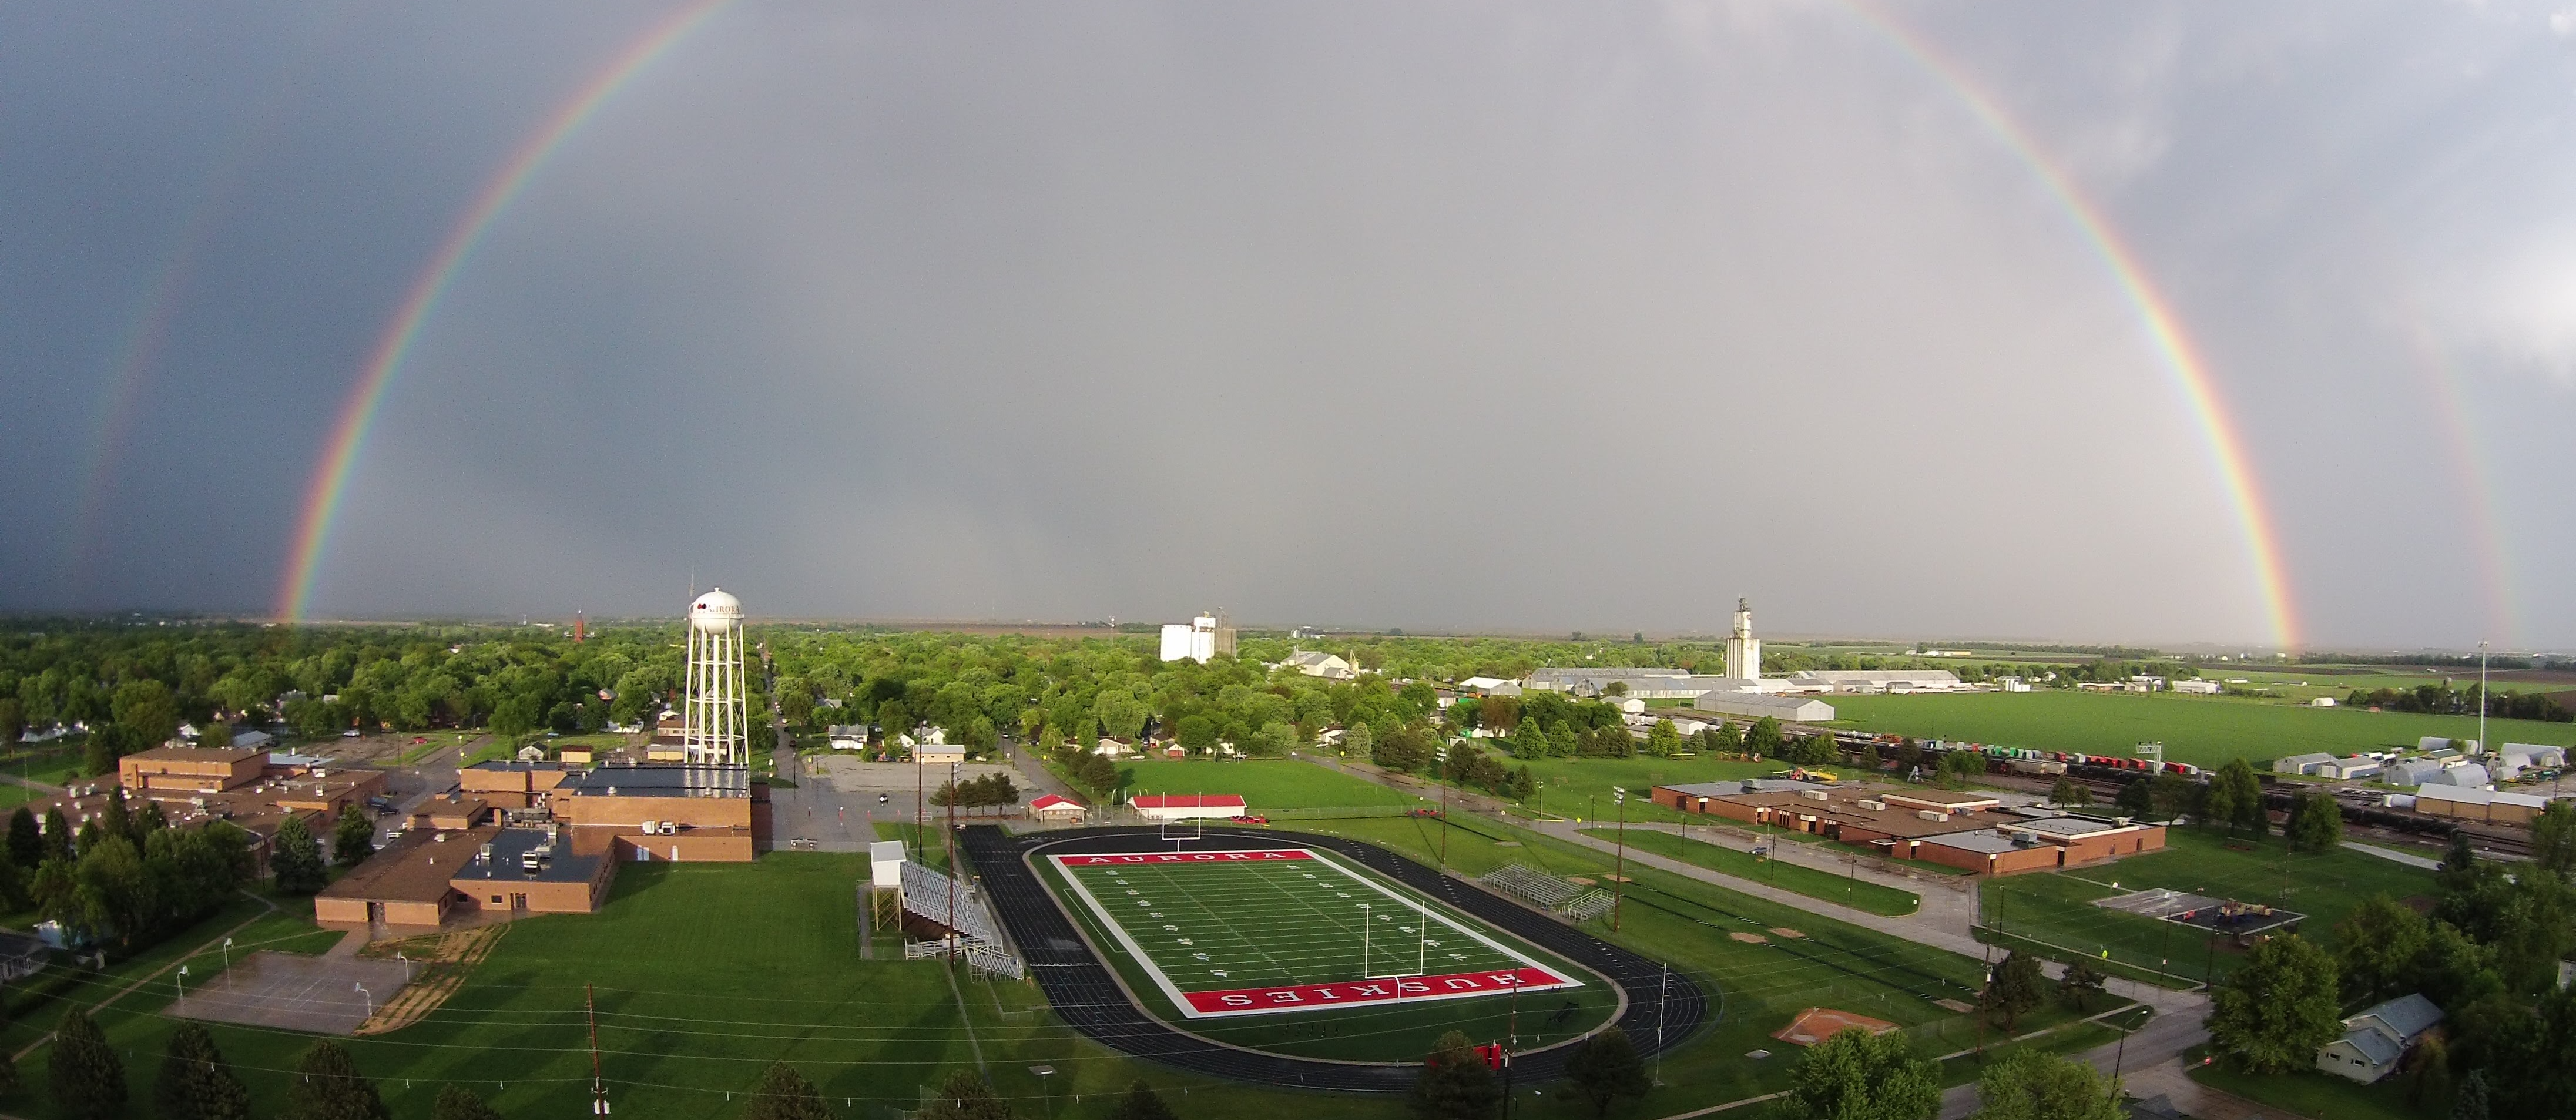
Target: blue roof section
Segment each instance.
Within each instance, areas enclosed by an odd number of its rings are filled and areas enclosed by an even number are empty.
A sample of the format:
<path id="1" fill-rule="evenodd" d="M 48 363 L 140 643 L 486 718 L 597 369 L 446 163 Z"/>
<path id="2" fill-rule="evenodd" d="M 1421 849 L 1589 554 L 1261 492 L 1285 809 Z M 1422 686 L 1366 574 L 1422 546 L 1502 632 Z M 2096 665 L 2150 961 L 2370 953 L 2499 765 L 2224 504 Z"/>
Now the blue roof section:
<path id="1" fill-rule="evenodd" d="M 2401 1039 L 2411 1038 L 2443 1020 L 2444 1014 L 2438 1006 L 2421 994 L 2410 994 L 2369 1008 L 2346 1021 L 2356 1027 L 2373 1018 L 2384 1025 Z"/>
<path id="2" fill-rule="evenodd" d="M 506 828 L 491 839 L 492 854 L 488 860 L 480 859 L 463 867 L 453 876 L 453 880 L 484 880 L 496 882 L 588 882 L 594 878 L 605 856 L 575 856 L 560 846 L 552 848 L 534 873 L 524 869 L 524 857 L 551 838 L 547 829 Z"/>
<path id="3" fill-rule="evenodd" d="M 750 793 L 749 770 L 741 767 L 670 765 L 609 766 L 572 773 L 559 788 L 577 796 L 688 797 L 748 797 Z"/>

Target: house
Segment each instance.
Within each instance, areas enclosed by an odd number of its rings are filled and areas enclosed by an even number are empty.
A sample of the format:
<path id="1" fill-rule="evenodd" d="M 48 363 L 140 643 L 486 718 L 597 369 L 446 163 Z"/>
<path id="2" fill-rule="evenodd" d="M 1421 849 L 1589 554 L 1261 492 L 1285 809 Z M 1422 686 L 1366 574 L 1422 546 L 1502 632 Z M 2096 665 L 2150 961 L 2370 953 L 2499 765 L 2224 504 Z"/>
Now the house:
<path id="1" fill-rule="evenodd" d="M 2365 1084 L 2375 1083 L 2396 1070 L 2404 1052 L 2444 1018 L 2441 1009 L 2421 994 L 2412 994 L 2374 1006 L 2344 1021 L 2345 1033 L 2319 1050 L 2314 1067 Z"/>
<path id="2" fill-rule="evenodd" d="M 2194 679 L 2182 679 L 2173 681 L 2170 686 L 2170 690 L 2178 694 L 2201 695 L 2218 695 L 2222 687 L 2217 681 Z"/>
<path id="3" fill-rule="evenodd" d="M 1305 675 L 1332 680 L 1348 680 L 1356 675 L 1351 663 L 1338 656 L 1320 651 L 1299 651 L 1291 654 L 1285 663 Z"/>
<path id="4" fill-rule="evenodd" d="M 1225 819 L 1246 814 L 1245 799 L 1238 795 L 1185 794 L 1181 795 L 1141 795 L 1131 798 L 1130 803 L 1147 820 L 1162 821 L 1199 818 Z"/>
<path id="5" fill-rule="evenodd" d="M 1029 802 L 1028 810 L 1031 816 L 1039 820 L 1072 822 L 1082 819 L 1088 808 L 1076 800 L 1055 794 L 1046 794 Z"/>
<path id="6" fill-rule="evenodd" d="M 2273 761 L 2271 768 L 2274 773 L 2304 775 L 2315 773 L 2320 768 L 2333 763 L 2336 757 L 2326 753 L 2308 753 L 2279 758 Z"/>

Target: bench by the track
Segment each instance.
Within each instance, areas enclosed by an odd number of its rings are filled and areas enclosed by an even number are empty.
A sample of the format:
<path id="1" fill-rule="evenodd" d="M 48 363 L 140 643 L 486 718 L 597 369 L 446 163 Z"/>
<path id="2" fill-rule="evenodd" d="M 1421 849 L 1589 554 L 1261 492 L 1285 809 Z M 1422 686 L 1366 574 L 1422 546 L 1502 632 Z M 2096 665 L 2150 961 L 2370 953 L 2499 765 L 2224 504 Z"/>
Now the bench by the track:
<path id="1" fill-rule="evenodd" d="M 1013 836 L 995 825 L 965 827 L 960 846 L 981 876 L 1002 921 L 1058 1015 L 1078 1031 L 1120 1052 L 1215 1077 L 1272 1085 L 1352 1092 L 1393 1093 L 1409 1089 L 1417 1074 L 1413 1063 L 1370 1065 L 1300 1059 L 1239 1049 L 1191 1035 L 1149 1015 L 1128 998 L 1107 965 L 1095 956 L 1025 860 L 1037 848 L 1062 853 L 1131 851 L 1164 843 L 1152 828 L 1094 828 Z M 1211 828 L 1194 844 L 1199 851 L 1296 845 L 1330 850 L 1609 979 L 1626 993 L 1629 1002 L 1617 1022 L 1644 1055 L 1682 1045 L 1708 1015 L 1705 994 L 1688 977 L 1655 961 L 1593 937 L 1579 929 L 1377 846 L 1340 838 L 1281 831 Z M 1571 1047 L 1561 1046 L 1517 1056 L 1514 1078 L 1529 1084 L 1559 1078 Z"/>

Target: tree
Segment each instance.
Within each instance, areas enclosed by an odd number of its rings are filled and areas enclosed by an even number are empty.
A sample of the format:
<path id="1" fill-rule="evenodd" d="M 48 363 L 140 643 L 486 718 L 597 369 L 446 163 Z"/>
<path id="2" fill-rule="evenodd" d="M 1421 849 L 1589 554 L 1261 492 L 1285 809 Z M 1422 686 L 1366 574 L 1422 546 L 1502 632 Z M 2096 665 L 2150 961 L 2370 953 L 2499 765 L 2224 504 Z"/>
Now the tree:
<path id="1" fill-rule="evenodd" d="M 2143 818 L 2151 815 L 2155 808 L 2150 779 L 2142 777 L 2131 781 L 2123 786 L 2115 801 L 2114 809 L 2122 815 Z"/>
<path id="2" fill-rule="evenodd" d="M 2150 780 L 2154 815 L 2160 819 L 2170 821 L 2189 815 L 2199 815 L 2201 799 L 2205 797 L 2207 787 L 2189 780 L 2178 773 L 2167 771 L 2156 775 Z"/>
<path id="3" fill-rule="evenodd" d="M 1939 1065 L 1914 1057 L 1902 1033 L 1875 1035 L 1859 1028 L 1848 1028 L 1808 1050 L 1792 1073 L 1792 1081 L 1776 1107 L 1779 1120 L 1930 1120 L 1939 1112 L 1941 1092 Z"/>
<path id="4" fill-rule="evenodd" d="M 2011 1052 L 1988 1065 L 1978 1080 L 1979 1111 L 1973 1115 L 1978 1120 L 2123 1120 L 2126 1114 L 2108 1080 L 2088 1065 L 2028 1048 Z"/>
<path id="5" fill-rule="evenodd" d="M 1773 717 L 1765 716 L 1754 722 L 1744 736 L 1743 749 L 1752 758 L 1777 758 L 1785 744 L 1779 721 Z"/>
<path id="6" fill-rule="evenodd" d="M 1647 753 L 1657 757 L 1669 757 L 1683 749 L 1682 737 L 1671 719 L 1660 719 L 1651 727 L 1647 740 Z"/>
<path id="7" fill-rule="evenodd" d="M 154 1087 L 155 1111 L 160 1120 L 248 1120 L 251 1111 L 248 1090 L 227 1065 L 209 1032 L 194 1020 L 182 1020 L 168 1041 Z"/>
<path id="8" fill-rule="evenodd" d="M 127 1086 L 122 1062 L 88 1013 L 76 1006 L 67 1011 L 56 1027 L 54 1042 L 47 1062 L 49 1089 L 58 1112 L 76 1120 L 110 1120 L 122 1113 L 127 1099 Z"/>
<path id="9" fill-rule="evenodd" d="M 2232 835 L 2241 830 L 2259 838 L 2267 832 L 2269 821 L 2259 780 L 2249 764 L 2242 757 L 2227 762 L 2211 780 L 2201 815 L 2203 823 L 2224 825 Z"/>
<path id="10" fill-rule="evenodd" d="M 48 807 L 43 822 L 42 839 L 45 848 L 44 857 L 68 860 L 74 857 L 73 831 L 59 805 Z"/>
<path id="11" fill-rule="evenodd" d="M 935 1099 L 916 1114 L 916 1120 L 1012 1120 L 1013 1114 L 1008 1105 L 971 1071 L 959 1070 L 951 1073 L 941 1085 Z M 781 1117 L 776 1120 L 805 1120 L 801 1117 Z"/>
<path id="12" fill-rule="evenodd" d="M 2303 791 L 2294 796 L 2290 817 L 2285 828 L 2290 851 L 2320 853 L 2331 850 L 2339 845 L 2342 832 L 2342 817 L 2340 808 L 2330 794 Z"/>
<path id="13" fill-rule="evenodd" d="M 742 1115 L 743 1120 L 832 1120 L 833 1116 L 814 1085 L 793 1066 L 781 1061 L 772 1063 L 765 1071 Z"/>
<path id="14" fill-rule="evenodd" d="M 1864 744 L 1858 759 L 1858 766 L 1865 773 L 1874 774 L 1882 769 L 1883 761 L 1877 742 L 1873 740 Z"/>
<path id="15" fill-rule="evenodd" d="M 1565 1074 L 1578 1096 L 1591 1104 L 1596 1118 L 1605 1116 L 1610 1107 L 1621 1097 L 1641 1098 L 1652 1087 L 1644 1063 L 1624 1031 L 1614 1025 L 1584 1041 L 1567 1058 Z"/>
<path id="16" fill-rule="evenodd" d="M 1986 763 L 1984 757 L 1976 752 L 1964 750 L 1952 750 L 1942 756 L 1939 766 L 1939 772 L 1944 786 L 1963 785 L 1968 781 L 1986 773 Z"/>
<path id="17" fill-rule="evenodd" d="M 14 749 L 21 742 L 26 726 L 24 707 L 15 697 L 0 697 L 0 750 Z"/>
<path id="18" fill-rule="evenodd" d="M 1745 746 L 1743 735 L 1732 722 L 1720 720 L 1715 728 L 1708 732 L 1712 737 L 1712 749 L 1713 753 L 1742 754 Z"/>
<path id="19" fill-rule="evenodd" d="M 2302 936 L 2289 933 L 2255 945 L 2242 965 L 2214 992 L 2208 1027 L 2217 1048 L 2236 1057 L 2250 1072 L 2275 1073 L 2303 1067 L 2313 1060 L 2316 1050 L 2342 1033 L 2334 959 Z"/>
<path id="20" fill-rule="evenodd" d="M 2450 1116 L 2452 1120 L 2491 1120 L 2490 1093 L 2483 1069 L 2471 1072 L 2456 1095 Z"/>
<path id="21" fill-rule="evenodd" d="M 2563 876 L 2576 872 L 2576 804 L 2563 800 L 2550 800 L 2531 826 L 2531 846 L 2533 859 L 2540 867 Z"/>
<path id="22" fill-rule="evenodd" d="M 1518 802 L 1526 802 L 1537 793 L 1539 787 L 1531 767 L 1525 764 L 1512 770 L 1499 791 L 1504 796 Z"/>
<path id="23" fill-rule="evenodd" d="M 2070 778 L 2060 775 L 2053 786 L 2048 800 L 2054 805 L 2064 807 L 2076 804 L 2076 798 L 2080 789 Z"/>
<path id="24" fill-rule="evenodd" d="M 2334 926 L 2338 971 L 2346 991 L 2361 999 L 2374 999 L 2398 989 L 2414 987 L 2421 958 L 2430 941 L 2430 925 L 2422 915 L 2383 893 L 2365 899 Z"/>
<path id="25" fill-rule="evenodd" d="M 1108 1120 L 1177 1120 L 1176 1114 L 1151 1086 L 1141 1078 L 1133 1081 L 1126 1096 L 1112 1110 Z"/>
<path id="26" fill-rule="evenodd" d="M 502 1115 L 488 1104 L 475 1091 L 456 1085 L 445 1085 L 440 1089 L 433 1106 L 433 1120 L 503 1120 Z"/>
<path id="27" fill-rule="evenodd" d="M 316 842 L 307 828 L 301 814 L 290 813 L 274 834 L 270 865 L 275 888 L 284 894 L 313 894 L 327 884 L 328 876 Z"/>
<path id="28" fill-rule="evenodd" d="M 41 863 L 46 854 L 43 836 L 34 813 L 23 804 L 12 814 L 8 830 L 7 851 L 10 861 L 22 869 L 33 869 Z"/>
<path id="29" fill-rule="evenodd" d="M 1463 1033 L 1452 1030 L 1440 1036 L 1411 1089 L 1408 1104 L 1415 1115 L 1425 1120 L 1486 1120 L 1498 1113 L 1503 1095 L 1496 1076 Z"/>
<path id="30" fill-rule="evenodd" d="M 373 1083 L 359 1072 L 347 1050 L 331 1040 L 317 1042 L 297 1064 L 297 1077 L 291 1081 L 283 1120 L 390 1120 L 390 1115 Z"/>
<path id="31" fill-rule="evenodd" d="M 156 747 L 176 736 L 180 722 L 178 703 L 167 686 L 157 680 L 146 678 L 125 683 L 116 690 L 111 707 L 115 722 L 132 730 L 144 748 Z"/>
<path id="32" fill-rule="evenodd" d="M 354 867 L 374 854 L 374 822 L 355 802 L 344 806 L 334 830 L 334 861 L 343 867 Z"/>
<path id="33" fill-rule="evenodd" d="M 2038 959 L 2021 951 L 2013 951 L 1993 970 L 1980 1001 L 1989 1013 L 2001 1016 L 2003 1025 L 2008 1031 L 2015 1025 L 2019 1014 L 2035 1009 L 2045 1002 L 2047 993 L 2045 979 Z"/>
<path id="34" fill-rule="evenodd" d="M 2090 998 L 2104 993 L 2107 977 L 2088 959 L 2080 957 L 2067 965 L 2058 982 L 2058 994 L 2080 1012 L 2088 1011 Z"/>
<path id="35" fill-rule="evenodd" d="M 1369 757 L 1373 754 L 1373 734 L 1367 723 L 1353 723 L 1346 731 L 1342 748 L 1345 755 Z M 1213 732 L 1209 740 L 1213 743 Z M 1185 728 L 1188 721 L 1184 720 Z"/>

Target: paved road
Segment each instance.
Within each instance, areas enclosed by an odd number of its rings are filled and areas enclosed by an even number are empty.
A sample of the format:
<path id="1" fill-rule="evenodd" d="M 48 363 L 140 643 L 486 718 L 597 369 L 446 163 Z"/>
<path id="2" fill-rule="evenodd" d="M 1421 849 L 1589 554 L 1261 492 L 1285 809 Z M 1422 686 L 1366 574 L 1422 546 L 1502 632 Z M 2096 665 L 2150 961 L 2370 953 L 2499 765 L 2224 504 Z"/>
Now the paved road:
<path id="1" fill-rule="evenodd" d="M 2207 997 L 2113 977 L 2107 984 L 2109 991 L 2152 1007 L 2157 1014 L 2123 1046 L 2107 1046 L 2080 1056 L 2107 1073 L 2116 1060 L 2129 1079 L 2131 1092 L 2143 1095 L 2166 1094 L 2183 1112 L 2215 1120 L 2243 1115 L 2244 1102 L 2198 1085 L 2180 1075 L 2180 1055 L 2206 1039 Z M 1977 912 L 1974 890 L 1961 892 L 1861 866 L 1850 870 L 1861 877 L 1920 894 L 1926 901 L 1916 914 L 1894 917 L 1872 914 L 1630 848 L 1627 860 L 1912 941 L 1983 959 L 1991 952 L 1972 935 Z M 1615 843 L 1584 835 L 1573 821 L 1532 822 L 1515 817 L 1512 824 L 1601 851 L 1612 851 Z M 1830 853 L 1784 842 L 1774 849 L 1791 861 L 1842 872 L 1847 868 Z M 1309 759 L 1408 793 L 1419 790 L 1370 766 Z M 1943 1116 L 1952 1120 L 1975 1111 L 1974 1087 L 1964 1085 L 1945 1094 Z M 1497 814 L 1503 806 L 1489 798 L 1452 792 L 1452 808 Z M 1698 829 L 1672 825 L 1670 829 L 1700 836 Z M 2051 975 L 2063 973 L 2062 966 L 2049 965 Z"/>

